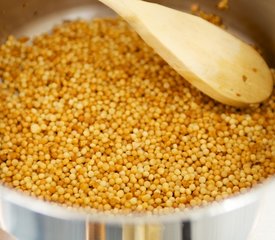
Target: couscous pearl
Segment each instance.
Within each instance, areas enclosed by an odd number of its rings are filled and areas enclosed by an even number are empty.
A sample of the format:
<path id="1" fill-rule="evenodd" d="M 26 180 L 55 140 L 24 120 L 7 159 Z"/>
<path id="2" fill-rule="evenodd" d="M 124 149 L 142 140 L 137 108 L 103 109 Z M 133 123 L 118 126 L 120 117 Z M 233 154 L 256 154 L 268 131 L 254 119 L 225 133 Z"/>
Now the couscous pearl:
<path id="1" fill-rule="evenodd" d="M 45 200 L 76 207 L 110 212 L 129 211 L 166 212 L 201 205 L 242 192 L 274 174 L 275 170 L 274 150 L 275 124 L 275 100 L 274 95 L 264 103 L 249 106 L 245 109 L 238 109 L 220 104 L 207 97 L 191 86 L 144 43 L 134 31 L 121 19 L 98 19 L 90 22 L 78 20 L 64 23 L 54 28 L 51 33 L 38 36 L 29 42 L 10 36 L 0 48 L 0 173 L 1 183 Z"/>

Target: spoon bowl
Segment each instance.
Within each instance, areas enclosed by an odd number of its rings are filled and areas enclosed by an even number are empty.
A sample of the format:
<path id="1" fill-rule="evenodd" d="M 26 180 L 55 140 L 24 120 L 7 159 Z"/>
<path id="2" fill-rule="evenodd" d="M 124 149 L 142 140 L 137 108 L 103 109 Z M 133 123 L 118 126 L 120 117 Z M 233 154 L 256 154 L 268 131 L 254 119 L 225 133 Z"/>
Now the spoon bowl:
<path id="1" fill-rule="evenodd" d="M 173 68 L 189 82 L 203 92 L 212 98 L 222 103 L 238 107 L 245 106 L 249 104 L 261 102 L 265 100 L 271 95 L 273 87 L 273 81 L 271 72 L 265 61 L 261 56 L 254 48 L 220 28 L 196 16 L 156 4 L 138 0 L 99 0 L 103 3 L 111 8 L 127 21 L 144 40 L 150 46 Z"/>

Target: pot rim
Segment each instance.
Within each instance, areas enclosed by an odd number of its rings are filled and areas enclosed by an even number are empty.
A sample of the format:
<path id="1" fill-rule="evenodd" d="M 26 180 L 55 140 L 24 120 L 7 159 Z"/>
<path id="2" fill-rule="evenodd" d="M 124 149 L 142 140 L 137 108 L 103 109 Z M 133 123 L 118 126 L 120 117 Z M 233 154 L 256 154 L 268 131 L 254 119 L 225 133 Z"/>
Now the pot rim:
<path id="1" fill-rule="evenodd" d="M 206 206 L 192 208 L 176 212 L 157 214 L 136 214 L 138 213 L 125 214 L 121 213 L 113 214 L 95 211 L 90 211 L 84 208 L 76 208 L 63 206 L 60 204 L 45 201 L 35 197 L 30 196 L 26 194 L 7 187 L 0 184 L 0 212 L 9 211 L 9 204 L 13 204 L 28 210 L 44 215 L 61 219 L 85 221 L 86 220 L 97 222 L 115 224 L 124 223 L 126 224 L 172 222 L 176 221 L 195 220 L 205 216 L 213 216 L 223 214 L 243 207 L 247 205 L 252 204 L 260 200 L 265 190 L 270 189 L 272 185 L 275 186 L 275 176 L 273 176 L 254 187 L 243 193 L 233 196 L 221 201 L 212 203 Z M 94 0 L 92 4 L 96 4 Z"/>
<path id="2" fill-rule="evenodd" d="M 178 221 L 195 220 L 204 216 L 213 216 L 223 214 L 237 209 L 253 203 L 260 200 L 265 190 L 270 189 L 273 184 L 275 187 L 275 177 L 271 177 L 244 193 L 241 193 L 218 202 L 213 202 L 206 206 L 196 207 L 169 213 L 152 214 L 146 213 L 111 213 L 101 212 L 94 210 L 88 210 L 84 208 L 70 207 L 47 201 L 42 200 L 38 198 L 30 196 L 22 192 L 16 191 L 0 184 L 0 199 L 4 204 L 1 204 L 0 206 L 5 207 L 6 204 L 13 204 L 37 213 L 56 218 L 67 220 L 76 220 L 83 221 L 88 220 L 92 222 L 96 222 L 112 224 L 117 224 L 122 223 L 126 224 L 150 223 L 171 222 Z"/>

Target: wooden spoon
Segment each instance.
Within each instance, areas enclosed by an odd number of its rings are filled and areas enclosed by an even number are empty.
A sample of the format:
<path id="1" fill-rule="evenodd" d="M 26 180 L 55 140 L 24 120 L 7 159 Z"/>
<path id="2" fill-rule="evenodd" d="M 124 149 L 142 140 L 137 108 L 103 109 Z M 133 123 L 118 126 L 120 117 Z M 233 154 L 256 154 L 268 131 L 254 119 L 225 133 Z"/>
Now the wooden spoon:
<path id="1" fill-rule="evenodd" d="M 99 0 L 103 3 L 111 8 L 126 20 L 145 41 L 150 46 L 173 68 L 194 86 L 214 99 L 223 103 L 235 106 L 244 106 L 251 103 L 257 103 L 263 101 L 269 97 L 273 88 L 273 81 L 270 69 L 257 51 L 247 44 L 216 26 L 198 17 L 153 3 L 146 2 L 139 0 Z"/>

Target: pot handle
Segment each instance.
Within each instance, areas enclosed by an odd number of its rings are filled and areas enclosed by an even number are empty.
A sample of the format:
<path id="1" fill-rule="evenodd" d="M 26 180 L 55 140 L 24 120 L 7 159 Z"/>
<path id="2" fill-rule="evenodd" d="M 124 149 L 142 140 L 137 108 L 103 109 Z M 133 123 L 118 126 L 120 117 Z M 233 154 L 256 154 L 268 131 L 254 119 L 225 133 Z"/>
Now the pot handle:
<path id="1" fill-rule="evenodd" d="M 191 222 L 180 222 L 161 224 L 132 224 L 114 225 L 110 225 L 94 223 L 89 223 L 87 220 L 86 231 L 86 240 L 162 240 L 166 239 L 177 240 L 192 240 L 191 235 Z"/>

